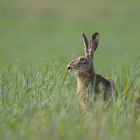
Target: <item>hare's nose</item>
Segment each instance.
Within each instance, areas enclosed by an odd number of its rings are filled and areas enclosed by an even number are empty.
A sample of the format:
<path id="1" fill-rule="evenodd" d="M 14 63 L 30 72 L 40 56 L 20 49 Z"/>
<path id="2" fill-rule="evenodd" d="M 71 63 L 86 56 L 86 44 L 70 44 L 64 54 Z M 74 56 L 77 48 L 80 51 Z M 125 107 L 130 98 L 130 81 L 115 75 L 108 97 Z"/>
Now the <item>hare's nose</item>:
<path id="1" fill-rule="evenodd" d="M 67 68 L 69 71 L 71 69 L 69 65 Z"/>

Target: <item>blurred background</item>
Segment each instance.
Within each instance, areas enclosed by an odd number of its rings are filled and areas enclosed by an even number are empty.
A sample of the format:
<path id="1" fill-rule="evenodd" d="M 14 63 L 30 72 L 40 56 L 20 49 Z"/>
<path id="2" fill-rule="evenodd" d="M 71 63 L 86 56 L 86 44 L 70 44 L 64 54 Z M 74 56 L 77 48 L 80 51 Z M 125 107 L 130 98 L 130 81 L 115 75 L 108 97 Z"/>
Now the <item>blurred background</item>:
<path id="1" fill-rule="evenodd" d="M 96 52 L 95 57 L 95 65 L 97 66 L 97 70 L 100 69 L 108 69 L 112 64 L 119 63 L 131 63 L 131 60 L 140 57 L 140 0 L 116 0 L 118 1 L 110 0 L 65 0 L 2 0 L 0 2 L 0 66 L 7 64 L 16 63 L 22 66 L 25 66 L 31 63 L 37 64 L 40 60 L 45 62 L 46 64 L 50 62 L 54 57 L 60 65 L 66 65 L 69 61 L 79 55 L 83 55 L 83 45 L 81 37 L 81 32 L 85 32 L 88 37 L 95 32 L 100 32 L 100 39 L 99 46 Z"/>

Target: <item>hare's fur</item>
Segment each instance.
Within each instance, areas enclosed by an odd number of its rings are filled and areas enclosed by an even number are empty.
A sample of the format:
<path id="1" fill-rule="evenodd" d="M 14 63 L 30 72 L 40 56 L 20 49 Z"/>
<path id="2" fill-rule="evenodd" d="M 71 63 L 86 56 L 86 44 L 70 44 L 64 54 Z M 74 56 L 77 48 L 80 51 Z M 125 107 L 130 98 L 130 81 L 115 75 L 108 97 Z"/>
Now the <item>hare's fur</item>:
<path id="1" fill-rule="evenodd" d="M 67 69 L 70 71 L 74 71 L 76 72 L 77 86 L 77 93 L 82 96 L 82 101 L 85 107 L 87 105 L 90 95 L 94 95 L 94 99 L 96 99 L 101 92 L 103 92 L 103 96 L 104 100 L 106 100 L 110 97 L 112 96 L 113 91 L 113 82 L 110 80 L 108 80 L 102 76 L 95 73 L 93 65 L 93 56 L 96 49 L 98 45 L 99 33 L 94 33 L 89 41 L 88 39 L 87 39 L 84 33 L 82 33 L 83 43 L 84 41 L 84 46 L 85 56 L 81 56 L 73 60 L 67 65 Z"/>

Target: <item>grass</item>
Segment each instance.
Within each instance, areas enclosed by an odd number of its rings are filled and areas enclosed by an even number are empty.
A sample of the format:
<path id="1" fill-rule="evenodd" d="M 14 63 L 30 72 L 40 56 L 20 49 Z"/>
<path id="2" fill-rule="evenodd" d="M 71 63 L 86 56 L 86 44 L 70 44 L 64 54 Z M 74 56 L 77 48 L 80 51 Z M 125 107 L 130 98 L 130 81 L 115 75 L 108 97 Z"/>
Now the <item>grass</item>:
<path id="1" fill-rule="evenodd" d="M 81 139 L 122 140 L 126 139 L 131 140 L 139 140 L 140 122 L 140 110 L 135 107 L 135 101 L 140 95 L 140 80 L 139 45 L 140 47 L 139 37 L 140 31 L 139 26 L 140 22 L 139 15 L 139 0 L 134 0 L 133 2 L 124 0 L 123 2 L 119 0 L 115 2 L 110 0 L 106 2 L 100 0 L 96 1 L 89 0 L 87 1 L 67 1 L 61 0 L 57 2 L 50 0 L 46 1 L 42 0 L 38 1 L 27 0 L 21 1 L 14 0 L 14 1 L 5 0 L 0 2 L 0 139 L 3 140 L 31 140 L 50 140 Z M 100 99 L 92 105 L 85 111 L 82 110 L 76 93 L 76 82 L 71 74 L 67 73 L 66 66 L 69 61 L 75 57 L 83 54 L 82 42 L 80 36 L 81 32 L 86 32 L 88 36 L 97 31 L 100 33 L 100 40 L 99 47 L 95 54 L 94 60 L 95 70 L 99 73 L 104 75 L 109 78 L 116 80 L 115 90 L 116 96 L 112 99 L 110 105 L 106 104 Z"/>
<path id="2" fill-rule="evenodd" d="M 75 83 L 73 83 L 73 78 L 67 74 L 64 67 L 60 67 L 56 64 L 50 65 L 49 68 L 41 64 L 34 66 L 30 66 L 22 72 L 19 68 L 14 65 L 5 67 L 1 69 L 0 86 L 0 90 L 1 94 L 0 99 L 0 125 L 1 139 L 115 139 L 139 139 L 140 121 L 140 111 L 135 109 L 134 105 L 135 101 L 135 97 L 139 94 L 139 81 L 138 76 L 140 75 L 140 71 L 135 68 L 129 70 L 125 68 L 121 68 L 119 72 L 120 73 L 116 72 L 111 76 L 117 79 L 116 92 L 117 97 L 111 101 L 109 106 L 106 105 L 100 100 L 90 107 L 85 111 L 82 110 L 77 96 L 76 91 Z"/>

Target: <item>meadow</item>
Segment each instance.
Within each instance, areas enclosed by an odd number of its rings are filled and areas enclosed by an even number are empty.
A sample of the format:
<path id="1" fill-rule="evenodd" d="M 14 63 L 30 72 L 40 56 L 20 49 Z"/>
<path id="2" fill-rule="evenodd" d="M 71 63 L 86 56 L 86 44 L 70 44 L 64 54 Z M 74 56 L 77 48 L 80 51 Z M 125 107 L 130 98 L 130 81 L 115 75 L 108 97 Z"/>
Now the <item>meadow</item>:
<path id="1" fill-rule="evenodd" d="M 0 140 L 86 140 L 125 140 L 140 140 L 140 108 L 135 108 L 135 101 L 140 95 L 140 38 L 140 21 L 139 0 L 120 0 L 116 1 L 110 0 L 105 1 L 101 0 L 87 0 L 67 1 L 61 0 L 57 1 L 53 0 L 25 0 L 12 0 L 0 1 Z M 67 72 L 67 63 L 77 56 L 83 55 L 83 43 L 81 37 L 81 32 L 85 32 L 88 37 L 95 32 L 100 32 L 99 46 L 95 54 L 94 59 L 95 71 L 107 77 L 116 81 L 115 90 L 115 95 L 109 104 L 104 103 L 100 98 L 98 102 L 94 102 L 87 110 L 82 110 L 76 93 L 76 82 L 74 76 Z"/>

